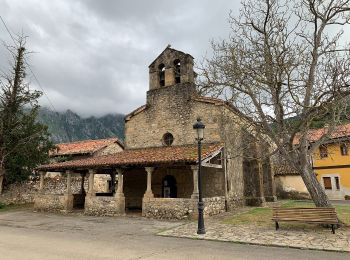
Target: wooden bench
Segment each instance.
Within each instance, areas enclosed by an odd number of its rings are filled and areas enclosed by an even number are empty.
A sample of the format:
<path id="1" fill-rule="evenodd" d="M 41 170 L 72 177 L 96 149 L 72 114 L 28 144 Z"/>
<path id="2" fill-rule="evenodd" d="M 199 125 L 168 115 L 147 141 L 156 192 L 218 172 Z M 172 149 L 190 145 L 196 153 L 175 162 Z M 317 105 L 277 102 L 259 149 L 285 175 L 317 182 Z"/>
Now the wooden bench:
<path id="1" fill-rule="evenodd" d="M 299 222 L 306 223 L 323 224 L 327 224 L 331 225 L 332 233 L 335 234 L 335 225 L 340 224 L 336 214 L 335 208 L 281 208 L 273 207 L 273 216 L 272 220 L 275 221 L 276 229 L 277 231 L 279 228 L 279 222 Z"/>

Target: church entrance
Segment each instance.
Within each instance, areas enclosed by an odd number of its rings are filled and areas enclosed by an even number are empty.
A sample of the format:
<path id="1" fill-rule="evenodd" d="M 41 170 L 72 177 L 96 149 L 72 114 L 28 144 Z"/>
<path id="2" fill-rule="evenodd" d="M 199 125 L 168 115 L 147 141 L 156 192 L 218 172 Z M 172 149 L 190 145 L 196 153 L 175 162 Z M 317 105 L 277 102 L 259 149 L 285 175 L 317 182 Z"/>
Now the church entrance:
<path id="1" fill-rule="evenodd" d="M 175 177 L 171 175 L 168 175 L 163 178 L 162 187 L 162 194 L 163 198 L 177 198 L 177 185 Z"/>

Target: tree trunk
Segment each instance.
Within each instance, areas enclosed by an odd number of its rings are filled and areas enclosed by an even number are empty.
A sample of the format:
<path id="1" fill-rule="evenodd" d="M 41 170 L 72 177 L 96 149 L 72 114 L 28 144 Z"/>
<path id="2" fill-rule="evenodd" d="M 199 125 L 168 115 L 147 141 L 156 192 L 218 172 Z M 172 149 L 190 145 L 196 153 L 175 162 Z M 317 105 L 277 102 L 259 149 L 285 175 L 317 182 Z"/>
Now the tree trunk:
<path id="1" fill-rule="evenodd" d="M 5 169 L 1 168 L 0 171 L 0 196 L 2 194 L 3 186 L 3 182 L 5 174 Z"/>
<path id="2" fill-rule="evenodd" d="M 313 201 L 317 207 L 332 207 L 332 205 L 327 196 L 323 188 L 317 179 L 315 173 L 307 166 L 309 165 L 305 165 L 301 174 L 301 176 L 310 195 Z"/>

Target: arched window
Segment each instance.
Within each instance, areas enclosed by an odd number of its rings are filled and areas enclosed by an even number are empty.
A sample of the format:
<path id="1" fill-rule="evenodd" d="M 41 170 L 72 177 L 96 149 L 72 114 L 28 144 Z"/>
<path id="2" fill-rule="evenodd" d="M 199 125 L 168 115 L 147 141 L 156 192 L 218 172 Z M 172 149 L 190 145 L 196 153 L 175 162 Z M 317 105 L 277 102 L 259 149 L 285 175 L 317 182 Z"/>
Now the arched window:
<path id="1" fill-rule="evenodd" d="M 174 140 L 174 138 L 172 134 L 170 133 L 165 133 L 163 136 L 163 144 L 167 146 L 171 146 Z"/>
<path id="2" fill-rule="evenodd" d="M 180 61 L 181 60 L 177 59 L 174 61 L 175 73 L 175 82 L 176 84 L 181 82 L 181 71 L 180 67 L 181 67 Z"/>
<path id="3" fill-rule="evenodd" d="M 165 86 L 165 66 L 164 64 L 160 64 L 158 68 L 159 70 L 159 82 L 160 86 Z"/>

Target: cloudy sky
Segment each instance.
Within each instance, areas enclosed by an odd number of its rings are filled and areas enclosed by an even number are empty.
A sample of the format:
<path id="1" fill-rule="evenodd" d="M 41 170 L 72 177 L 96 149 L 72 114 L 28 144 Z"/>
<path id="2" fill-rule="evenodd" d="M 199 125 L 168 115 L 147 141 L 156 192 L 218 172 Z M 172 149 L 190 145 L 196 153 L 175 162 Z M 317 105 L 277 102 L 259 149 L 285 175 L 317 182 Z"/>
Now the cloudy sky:
<path id="1" fill-rule="evenodd" d="M 179 0 L 175 1 L 155 0 L 52 0 L 48 1 L 38 0 L 0 0 L 0 14 L 12 32 L 18 34 L 22 32 L 29 37 L 27 47 L 32 53 L 29 61 L 34 72 L 54 107 L 58 111 L 63 111 L 69 108 L 83 116 L 98 116 L 108 113 L 127 113 L 145 103 L 145 95 L 148 88 L 148 66 L 169 43 L 175 48 L 191 54 L 198 61 L 211 52 L 210 39 L 228 38 L 229 30 L 228 17 L 230 10 L 237 14 L 240 7 L 240 0 Z M 4 71 L 8 70 L 8 54 L 0 44 L 0 69 Z M 0 22 L 0 40 L 12 45 L 12 40 Z M 39 88 L 35 79 L 29 74 L 32 88 Z M 51 106 L 45 96 L 40 101 L 42 105 Z M 350 32 L 346 36 L 350 41 Z"/>
<path id="2" fill-rule="evenodd" d="M 215 0 L 172 1 L 156 0 L 149 1 L 123 0 L 82 0 L 78 1 L 64 0 L 52 0 L 48 1 L 36 0 L 0 0 L 0 14 L 11 31 L 18 34 L 23 31 L 25 35 L 29 36 L 27 48 L 35 53 L 30 55 L 31 67 L 56 110 L 61 111 L 69 108 L 83 116 L 98 115 L 113 112 L 126 113 L 145 103 L 145 95 L 148 88 L 148 66 L 159 53 L 169 44 L 178 49 L 191 54 L 199 61 L 210 51 L 210 39 L 227 37 L 229 31 L 228 18 L 229 10 L 239 10 L 239 1 Z M 5 49 L 0 45 L 0 69 L 5 70 L 9 67 Z M 10 37 L 0 22 L 0 39 L 8 44 L 12 43 Z M 51 106 L 44 96 L 41 100 L 42 105 Z M 32 75 L 30 79 L 33 88 L 38 86 Z"/>

